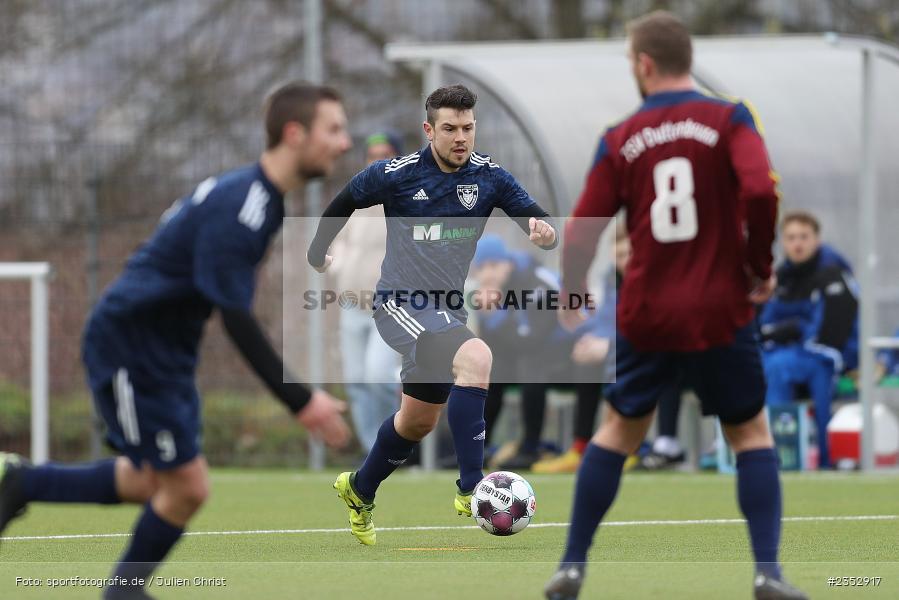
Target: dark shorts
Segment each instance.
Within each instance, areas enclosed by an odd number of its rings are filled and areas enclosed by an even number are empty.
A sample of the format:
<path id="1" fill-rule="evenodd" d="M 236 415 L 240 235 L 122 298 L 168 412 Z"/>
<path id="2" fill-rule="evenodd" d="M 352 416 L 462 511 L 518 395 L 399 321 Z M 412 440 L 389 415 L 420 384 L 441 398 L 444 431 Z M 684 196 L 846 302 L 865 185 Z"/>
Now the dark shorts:
<path id="1" fill-rule="evenodd" d="M 373 317 L 380 335 L 387 344 L 402 356 L 401 378 L 404 393 L 429 403 L 444 403 L 453 383 L 452 370 L 452 361 L 456 351 L 466 340 L 475 337 L 461 320 L 448 311 L 432 308 L 416 309 L 408 304 L 398 305 L 391 299 L 376 308 Z"/>
<path id="2" fill-rule="evenodd" d="M 126 369 L 120 368 L 109 381 L 96 387 L 92 391 L 96 407 L 106 426 L 108 444 L 123 455 L 128 457 L 138 469 L 143 462 L 148 462 L 156 470 L 170 470 L 188 462 L 200 455 L 201 435 L 200 400 L 195 385 L 191 382 L 177 383 L 168 382 L 164 383 L 133 380 Z"/>
<path id="3" fill-rule="evenodd" d="M 699 398 L 703 415 L 717 415 L 724 424 L 740 424 L 754 417 L 765 405 L 766 387 L 755 323 L 751 323 L 736 332 L 733 344 L 695 352 L 639 352 L 619 332 L 617 340 L 616 363 L 617 380 L 607 388 L 607 398 L 616 411 L 626 417 L 637 418 L 649 414 L 673 381 L 680 381 L 685 388 L 693 389 Z"/>

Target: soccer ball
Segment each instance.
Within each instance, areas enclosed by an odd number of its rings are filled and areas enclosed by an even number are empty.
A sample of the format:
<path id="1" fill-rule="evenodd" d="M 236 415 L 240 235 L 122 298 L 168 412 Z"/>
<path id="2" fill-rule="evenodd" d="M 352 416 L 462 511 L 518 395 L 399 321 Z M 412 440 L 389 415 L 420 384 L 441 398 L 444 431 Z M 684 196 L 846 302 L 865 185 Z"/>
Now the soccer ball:
<path id="1" fill-rule="evenodd" d="M 536 500 L 534 492 L 530 484 L 518 474 L 506 471 L 498 471 L 485 476 L 477 485 L 472 495 L 471 504 L 472 513 L 480 527 L 492 535 L 505 536 L 513 535 L 525 529 L 535 514 Z"/>

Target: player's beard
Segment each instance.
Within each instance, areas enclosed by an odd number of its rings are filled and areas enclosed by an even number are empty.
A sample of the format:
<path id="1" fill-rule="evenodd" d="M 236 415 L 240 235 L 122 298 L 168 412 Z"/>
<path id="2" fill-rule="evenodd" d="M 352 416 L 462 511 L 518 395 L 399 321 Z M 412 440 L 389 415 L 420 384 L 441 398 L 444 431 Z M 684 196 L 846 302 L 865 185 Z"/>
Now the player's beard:
<path id="1" fill-rule="evenodd" d="M 315 167 L 301 166 L 297 171 L 297 175 L 302 179 L 307 181 L 324 177 L 328 174 L 322 167 Z"/>
<path id="2" fill-rule="evenodd" d="M 466 152 L 462 160 L 457 159 L 453 152 L 453 148 L 449 148 L 451 149 L 445 154 L 438 152 L 437 155 L 444 163 L 446 165 L 452 168 L 461 168 L 466 163 L 470 156 L 470 152 Z"/>
<path id="3" fill-rule="evenodd" d="M 324 165 L 316 164 L 316 159 L 314 156 L 312 160 L 300 160 L 297 164 L 295 172 L 296 172 L 297 176 L 306 181 L 321 178 L 328 175 L 328 170 Z"/>

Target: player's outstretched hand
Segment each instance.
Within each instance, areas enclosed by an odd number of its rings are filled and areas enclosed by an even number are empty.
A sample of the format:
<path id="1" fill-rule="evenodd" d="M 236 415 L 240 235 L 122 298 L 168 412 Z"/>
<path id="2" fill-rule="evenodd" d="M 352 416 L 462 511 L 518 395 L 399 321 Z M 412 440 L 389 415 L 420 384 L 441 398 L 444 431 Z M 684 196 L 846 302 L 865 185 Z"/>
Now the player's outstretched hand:
<path id="1" fill-rule="evenodd" d="M 756 280 L 752 289 L 750 292 L 749 297 L 750 302 L 757 304 L 763 304 L 769 300 L 776 288 L 777 284 L 777 276 L 772 274 L 768 279 L 764 281 Z"/>
<path id="2" fill-rule="evenodd" d="M 529 220 L 529 227 L 530 231 L 529 238 L 533 243 L 539 246 L 544 247 L 552 245 L 556 239 L 556 235 L 555 231 L 551 225 L 545 221 L 532 217 Z"/>
<path id="3" fill-rule="evenodd" d="M 313 267 L 317 272 L 321 273 L 325 273 L 331 265 L 333 261 L 333 257 L 327 253 L 323 264 L 317 267 Z"/>
<path id="4" fill-rule="evenodd" d="M 585 365 L 602 363 L 607 357 L 610 347 L 610 340 L 590 334 L 585 334 L 575 344 L 572 351 L 571 357 L 573 361 L 579 364 Z"/>
<path id="5" fill-rule="evenodd" d="M 558 320 L 564 329 L 570 332 L 574 332 L 583 322 L 587 320 L 587 315 L 583 310 L 573 309 L 564 306 L 559 309 L 557 313 Z"/>
<path id="6" fill-rule="evenodd" d="M 349 429 L 342 415 L 346 410 L 346 403 L 335 398 L 323 390 L 315 389 L 312 394 L 310 401 L 297 415 L 297 419 L 312 436 L 323 441 L 330 447 L 337 448 L 345 446 L 349 439 L 350 434 Z"/>

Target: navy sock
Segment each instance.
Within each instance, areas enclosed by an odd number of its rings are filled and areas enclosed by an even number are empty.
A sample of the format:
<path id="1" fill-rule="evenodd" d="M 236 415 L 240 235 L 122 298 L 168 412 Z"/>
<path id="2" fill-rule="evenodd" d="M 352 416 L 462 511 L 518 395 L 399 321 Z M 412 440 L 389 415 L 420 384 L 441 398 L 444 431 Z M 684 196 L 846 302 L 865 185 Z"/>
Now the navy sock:
<path id="1" fill-rule="evenodd" d="M 23 492 L 27 501 L 35 501 L 65 503 L 87 503 L 116 504 L 120 502 L 115 485 L 115 458 L 90 463 L 73 465 L 48 464 L 25 468 L 22 474 Z"/>
<path id="2" fill-rule="evenodd" d="M 378 432 L 376 440 L 361 468 L 356 472 L 352 483 L 355 490 L 363 499 L 370 502 L 374 499 L 378 486 L 409 458 L 417 442 L 405 439 L 397 433 L 394 424 L 395 413 L 383 422 Z"/>
<path id="3" fill-rule="evenodd" d="M 127 596 L 128 588 L 145 586 L 152 573 L 180 538 L 183 532 L 182 528 L 169 523 L 155 513 L 150 503 L 147 503 L 134 529 L 130 545 L 113 572 L 113 577 L 119 577 L 122 584 L 109 586 L 104 597 L 108 599 Z M 136 583 L 136 579 L 144 579 L 144 584 Z"/>
<path id="4" fill-rule="evenodd" d="M 463 491 L 473 490 L 483 477 L 484 448 L 486 435 L 485 428 L 484 409 L 488 390 L 482 388 L 458 386 L 454 385 L 451 389 L 448 400 L 447 417 L 453 439 L 460 472 L 460 478 L 456 485 Z"/>
<path id="5" fill-rule="evenodd" d="M 571 520 L 565 552 L 561 563 L 584 563 L 595 532 L 605 514 L 611 506 L 617 493 L 626 456 L 591 443 L 586 448 L 578 472 Z"/>
<path id="6" fill-rule="evenodd" d="M 773 447 L 740 452 L 736 457 L 737 481 L 737 491 L 739 506 L 747 521 L 752 548 L 758 571 L 779 579 L 780 569 L 777 558 L 780 538 L 782 507 L 777 455 Z"/>

